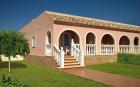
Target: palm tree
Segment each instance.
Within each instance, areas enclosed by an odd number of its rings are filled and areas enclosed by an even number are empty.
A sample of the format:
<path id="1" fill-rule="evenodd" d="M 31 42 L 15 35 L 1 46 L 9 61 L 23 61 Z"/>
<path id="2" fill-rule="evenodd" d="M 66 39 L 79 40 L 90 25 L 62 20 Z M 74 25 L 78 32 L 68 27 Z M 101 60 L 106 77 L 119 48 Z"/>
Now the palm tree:
<path id="1" fill-rule="evenodd" d="M 4 55 L 9 58 L 9 74 L 10 72 L 10 59 L 11 61 L 10 56 L 16 57 L 16 55 L 25 56 L 27 56 L 30 52 L 29 48 L 29 44 L 28 44 L 27 40 L 22 33 L 10 30 L 2 30 L 4 31 L 0 31 L 0 55 Z"/>

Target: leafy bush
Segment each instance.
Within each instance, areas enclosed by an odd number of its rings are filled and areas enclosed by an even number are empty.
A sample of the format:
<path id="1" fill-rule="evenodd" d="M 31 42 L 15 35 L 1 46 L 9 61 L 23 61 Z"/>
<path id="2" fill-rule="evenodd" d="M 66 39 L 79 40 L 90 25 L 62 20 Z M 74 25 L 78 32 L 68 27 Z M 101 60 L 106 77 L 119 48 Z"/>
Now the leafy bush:
<path id="1" fill-rule="evenodd" d="M 20 81 L 16 80 L 13 80 L 9 74 L 5 75 L 7 74 L 3 74 L 2 78 L 3 86 L 6 87 L 30 87 L 28 85 L 24 84 L 23 85 Z"/>
<path id="2" fill-rule="evenodd" d="M 117 57 L 117 59 L 118 57 L 117 62 L 120 63 L 133 64 L 140 65 L 140 54 L 136 54 L 128 53 L 118 53 Z"/>

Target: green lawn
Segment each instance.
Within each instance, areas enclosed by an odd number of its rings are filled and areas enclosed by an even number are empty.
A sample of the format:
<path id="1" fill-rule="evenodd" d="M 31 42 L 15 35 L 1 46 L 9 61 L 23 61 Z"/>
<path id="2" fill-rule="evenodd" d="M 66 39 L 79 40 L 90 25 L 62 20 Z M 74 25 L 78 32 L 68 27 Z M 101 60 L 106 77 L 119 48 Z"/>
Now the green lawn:
<path id="1" fill-rule="evenodd" d="M 89 80 L 79 77 L 73 75 L 58 71 L 47 68 L 41 65 L 32 64 L 26 61 L 21 61 L 23 62 L 16 62 L 12 63 L 12 77 L 16 78 L 21 81 L 21 82 L 26 83 L 30 85 L 30 87 L 112 87 L 104 84 Z M 2 75 L 2 73 L 4 73 L 8 71 L 7 64 L 8 63 L 0 63 L 0 78 Z M 1 87 L 2 83 L 1 82 L 1 77 L 0 79 L 0 87 Z"/>
<path id="2" fill-rule="evenodd" d="M 115 63 L 111 63 L 109 64 L 105 64 L 91 65 L 85 66 L 90 69 L 95 70 L 106 72 L 110 73 L 123 75 L 136 78 L 140 79 L 140 65 L 127 64 Z"/>

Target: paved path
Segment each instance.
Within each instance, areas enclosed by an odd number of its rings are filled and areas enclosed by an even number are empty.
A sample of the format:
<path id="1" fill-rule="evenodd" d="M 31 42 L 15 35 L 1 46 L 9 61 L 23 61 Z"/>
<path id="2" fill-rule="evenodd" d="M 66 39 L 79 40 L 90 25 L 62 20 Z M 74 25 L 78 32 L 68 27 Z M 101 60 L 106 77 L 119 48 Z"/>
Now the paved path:
<path id="1" fill-rule="evenodd" d="M 71 69 L 65 69 L 62 71 L 69 73 L 82 77 L 92 80 L 107 84 L 112 85 L 116 87 L 140 87 L 140 79 L 137 79 L 124 76 L 116 75 L 108 73 L 106 73 L 98 71 L 91 70 L 83 68 L 73 68 Z"/>

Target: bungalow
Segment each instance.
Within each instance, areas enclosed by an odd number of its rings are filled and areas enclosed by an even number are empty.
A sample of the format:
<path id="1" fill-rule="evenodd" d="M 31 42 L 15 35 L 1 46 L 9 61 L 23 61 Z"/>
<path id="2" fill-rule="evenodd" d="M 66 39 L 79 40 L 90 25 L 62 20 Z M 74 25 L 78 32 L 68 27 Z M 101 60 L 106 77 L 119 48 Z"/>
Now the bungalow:
<path id="1" fill-rule="evenodd" d="M 102 20 L 91 18 L 84 17 L 71 15 L 67 14 L 45 11 L 40 15 L 36 18 L 32 20 L 29 24 L 26 25 L 19 31 L 25 33 L 26 38 L 28 38 L 30 48 L 31 52 L 30 55 L 43 56 L 52 56 L 47 58 L 50 58 L 55 59 L 59 68 L 79 67 L 83 67 L 86 64 L 99 63 L 112 62 L 116 61 L 116 54 L 119 52 L 123 52 L 136 53 L 140 52 L 140 26 L 137 26 L 126 24 L 114 22 Z"/>

